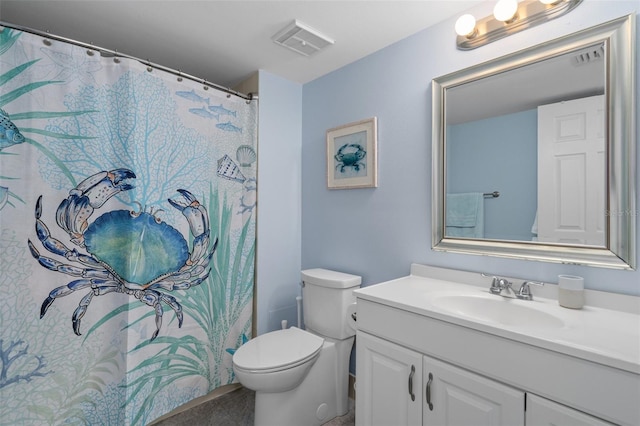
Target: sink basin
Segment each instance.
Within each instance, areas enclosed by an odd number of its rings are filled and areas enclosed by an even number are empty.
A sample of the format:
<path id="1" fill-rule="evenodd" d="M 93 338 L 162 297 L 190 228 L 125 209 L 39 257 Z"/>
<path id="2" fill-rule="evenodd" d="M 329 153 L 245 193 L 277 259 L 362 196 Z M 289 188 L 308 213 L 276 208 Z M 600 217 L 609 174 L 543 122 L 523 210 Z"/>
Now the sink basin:
<path id="1" fill-rule="evenodd" d="M 563 320 L 549 313 L 526 305 L 530 302 L 490 295 L 475 295 L 457 294 L 455 295 L 439 295 L 433 297 L 432 302 L 434 306 L 457 315 L 466 317 L 476 320 L 508 326 L 524 328 L 561 328 L 565 325 Z"/>

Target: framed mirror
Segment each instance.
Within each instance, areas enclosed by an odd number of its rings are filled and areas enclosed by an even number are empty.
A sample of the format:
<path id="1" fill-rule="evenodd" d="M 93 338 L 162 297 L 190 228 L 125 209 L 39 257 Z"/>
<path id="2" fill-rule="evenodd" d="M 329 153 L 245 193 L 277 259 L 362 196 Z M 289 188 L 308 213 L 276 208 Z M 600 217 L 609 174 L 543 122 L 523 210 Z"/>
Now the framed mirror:
<path id="1" fill-rule="evenodd" d="M 432 80 L 433 128 L 432 246 L 435 250 L 624 269 L 636 269 L 635 225 L 638 213 L 636 205 L 635 132 L 635 15 L 629 15 L 552 41 Z"/>

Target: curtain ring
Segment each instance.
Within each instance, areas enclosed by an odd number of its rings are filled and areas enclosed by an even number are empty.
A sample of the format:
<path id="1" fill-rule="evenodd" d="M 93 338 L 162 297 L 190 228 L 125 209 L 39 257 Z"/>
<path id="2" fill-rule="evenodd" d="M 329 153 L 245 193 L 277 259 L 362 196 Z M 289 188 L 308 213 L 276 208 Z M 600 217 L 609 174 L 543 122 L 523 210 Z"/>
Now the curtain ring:
<path id="1" fill-rule="evenodd" d="M 114 51 L 114 57 L 113 59 L 114 63 L 120 64 L 119 63 L 121 62 L 118 56 L 118 53 L 116 48 Z"/>
<path id="2" fill-rule="evenodd" d="M 43 38 L 43 44 L 47 46 L 51 46 L 52 45 L 52 41 L 47 38 Z M 50 31 L 48 30 L 46 30 L 46 34 L 49 35 L 50 33 Z"/>
<path id="3" fill-rule="evenodd" d="M 183 80 L 183 79 L 181 75 L 181 70 L 178 70 L 178 71 L 177 75 L 178 73 L 177 80 L 178 82 L 182 82 Z"/>
<path id="4" fill-rule="evenodd" d="M 52 45 L 52 41 L 47 38 L 43 38 L 43 44 L 47 46 L 51 46 Z M 47 35 L 51 34 L 49 30 L 46 30 Z"/>
<path id="5" fill-rule="evenodd" d="M 86 53 L 87 53 L 88 56 L 94 56 L 95 52 L 91 49 L 87 49 Z M 93 43 L 92 42 L 90 43 L 91 47 L 93 47 Z"/>
<path id="6" fill-rule="evenodd" d="M 148 72 L 152 72 L 153 70 L 152 65 L 151 67 L 151 63 L 149 59 L 147 59 L 147 70 Z"/>

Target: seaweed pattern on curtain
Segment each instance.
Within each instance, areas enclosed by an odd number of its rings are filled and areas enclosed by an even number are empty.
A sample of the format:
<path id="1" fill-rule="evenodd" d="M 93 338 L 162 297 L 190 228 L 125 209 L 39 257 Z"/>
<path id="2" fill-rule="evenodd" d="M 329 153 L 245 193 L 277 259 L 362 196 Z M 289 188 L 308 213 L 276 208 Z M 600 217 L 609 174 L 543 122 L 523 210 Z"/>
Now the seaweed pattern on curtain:
<path id="1" fill-rule="evenodd" d="M 143 425 L 185 403 L 235 379 L 230 359 L 235 349 L 250 337 L 254 286 L 257 104 L 185 81 L 130 60 L 114 61 L 70 44 L 0 27 L 0 296 L 0 425 L 41 424 Z M 100 264 L 76 254 L 92 256 L 77 235 L 62 228 L 56 210 L 65 199 L 79 200 L 73 194 L 96 194 L 85 188 L 87 179 L 113 170 L 131 170 L 117 185 L 127 185 L 92 210 L 86 225 L 79 225 L 82 234 L 92 232 L 112 241 L 124 226 L 107 213 L 122 210 L 152 216 L 174 228 L 175 241 L 184 239 L 185 248 L 193 253 L 201 242 L 193 217 L 181 213 L 194 198 L 200 202 L 199 212 L 206 211 L 211 235 L 205 251 L 215 249 L 204 273 L 192 271 L 197 276 L 172 289 L 168 284 L 157 291 L 168 296 L 163 303 L 162 324 L 155 339 L 157 308 L 114 288 L 141 287 L 146 283 L 129 283 L 110 268 L 108 255 Z M 111 287 L 90 283 L 86 270 L 98 268 L 102 278 L 109 275 Z M 62 223 L 81 224 L 74 209 L 64 210 Z M 91 188 L 113 190 L 114 181 L 102 181 Z M 112 222 L 113 234 L 105 233 L 102 223 Z M 128 255 L 143 265 L 144 255 Z M 146 263 L 162 263 L 159 257 L 149 257 Z M 185 318 L 180 328 L 177 305 Z M 73 321 L 79 320 L 78 335 L 74 331 Z"/>

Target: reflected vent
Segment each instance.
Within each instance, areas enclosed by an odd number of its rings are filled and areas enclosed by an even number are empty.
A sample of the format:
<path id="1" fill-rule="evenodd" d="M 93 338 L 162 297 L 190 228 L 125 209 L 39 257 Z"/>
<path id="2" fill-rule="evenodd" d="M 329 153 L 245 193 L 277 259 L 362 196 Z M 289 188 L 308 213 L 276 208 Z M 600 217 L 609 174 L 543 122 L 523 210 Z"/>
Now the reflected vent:
<path id="1" fill-rule="evenodd" d="M 297 52 L 305 56 L 309 56 L 321 50 L 334 43 L 334 41 L 315 30 L 295 20 L 294 22 L 272 37 L 274 42 Z"/>
<path id="2" fill-rule="evenodd" d="M 575 65 L 581 65 L 605 59 L 604 58 L 604 45 L 601 44 L 579 52 L 574 56 L 573 61 Z"/>

